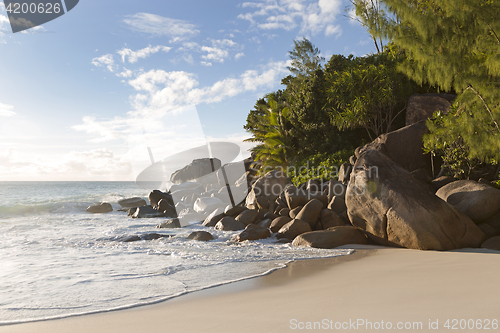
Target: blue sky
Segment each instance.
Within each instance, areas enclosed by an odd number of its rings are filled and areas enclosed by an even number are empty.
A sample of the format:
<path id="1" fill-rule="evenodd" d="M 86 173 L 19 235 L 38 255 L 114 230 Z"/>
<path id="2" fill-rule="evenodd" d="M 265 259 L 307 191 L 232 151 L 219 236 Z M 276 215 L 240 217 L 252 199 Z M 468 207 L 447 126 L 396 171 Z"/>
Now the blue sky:
<path id="1" fill-rule="evenodd" d="M 243 129 L 248 112 L 259 98 L 270 92 L 281 88 L 280 81 L 287 73 L 288 52 L 292 49 L 294 39 L 307 37 L 319 48 L 326 59 L 335 54 L 364 55 L 375 51 L 369 36 L 361 26 L 343 16 L 348 0 L 255 0 L 246 2 L 193 0 L 175 1 L 81 0 L 73 10 L 57 19 L 22 33 L 12 34 L 2 0 L 0 3 L 0 180 L 134 180 L 138 172 L 150 162 L 145 147 L 151 147 L 157 160 L 208 141 L 227 141 L 239 144 L 245 157 L 249 146 L 241 141 L 249 136 Z"/>

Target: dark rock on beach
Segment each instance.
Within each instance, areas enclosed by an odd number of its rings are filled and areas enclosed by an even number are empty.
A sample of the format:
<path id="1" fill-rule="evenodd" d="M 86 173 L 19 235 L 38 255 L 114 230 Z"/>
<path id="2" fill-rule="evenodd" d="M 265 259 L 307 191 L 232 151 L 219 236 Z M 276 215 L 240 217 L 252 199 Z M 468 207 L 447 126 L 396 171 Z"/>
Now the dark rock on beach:
<path id="1" fill-rule="evenodd" d="M 218 208 L 205 218 L 204 222 L 202 224 L 203 226 L 210 227 L 214 227 L 225 215 L 222 208 Z"/>
<path id="2" fill-rule="evenodd" d="M 90 206 L 87 208 L 87 212 L 92 213 L 108 213 L 113 211 L 111 204 L 107 203 L 101 203 L 99 204 Z"/>
<path id="3" fill-rule="evenodd" d="M 288 223 L 283 226 L 278 232 L 276 236 L 278 239 L 281 238 L 285 238 L 292 239 L 292 240 L 299 235 L 308 232 L 312 231 L 310 224 L 306 222 L 302 221 L 298 219 L 294 219 Z"/>
<path id="4" fill-rule="evenodd" d="M 311 229 L 315 226 L 323 208 L 323 203 L 317 199 L 313 199 L 308 202 L 301 210 L 297 215 L 295 218 L 302 221 L 309 223 Z"/>
<path id="5" fill-rule="evenodd" d="M 497 189 L 489 185 L 476 182 L 472 180 L 460 180 L 448 184 L 439 189 L 436 193 L 437 196 L 456 207 L 475 222 L 482 222 L 493 216 L 500 211 L 500 190 Z"/>
<path id="6" fill-rule="evenodd" d="M 132 242 L 144 240 L 154 240 L 162 238 L 167 238 L 171 237 L 168 235 L 164 235 L 156 233 L 147 233 L 149 234 L 136 235 L 124 236 L 118 237 L 114 239 L 115 241 L 124 242 Z"/>
<path id="7" fill-rule="evenodd" d="M 271 231 L 274 233 L 278 232 L 284 225 L 288 223 L 292 220 L 290 217 L 286 216 L 281 216 L 273 220 L 270 226 Z"/>
<path id="8" fill-rule="evenodd" d="M 500 236 L 497 236 L 490 238 L 481 244 L 481 248 L 484 248 L 492 250 L 500 251 Z"/>
<path id="9" fill-rule="evenodd" d="M 180 222 L 179 219 L 176 218 L 165 221 L 155 227 L 160 228 L 180 228 L 182 227 Z"/>
<path id="10" fill-rule="evenodd" d="M 304 233 L 298 236 L 293 240 L 292 245 L 297 246 L 306 246 L 318 248 L 330 249 L 349 244 L 367 244 L 369 239 L 359 230 L 353 227 L 345 226 L 339 226 L 322 231 L 315 231 Z"/>
<path id="11" fill-rule="evenodd" d="M 237 241 L 241 242 L 247 240 L 254 240 L 263 239 L 267 238 L 271 236 L 271 234 L 270 230 L 261 226 L 254 224 L 250 224 L 246 226 L 246 227 L 237 237 Z"/>
<path id="12" fill-rule="evenodd" d="M 118 201 L 118 203 L 121 207 L 126 208 L 131 208 L 136 207 L 143 206 L 147 205 L 147 202 L 143 199 L 138 197 L 134 197 L 134 198 L 123 199 Z"/>
<path id="13" fill-rule="evenodd" d="M 195 240 L 200 241 L 209 241 L 214 239 L 213 235 L 208 232 L 204 231 L 197 231 L 190 233 L 187 237 L 187 239 Z"/>
<path id="14" fill-rule="evenodd" d="M 163 192 L 158 190 L 153 190 L 149 195 L 148 199 L 149 199 L 150 204 L 154 209 L 158 209 L 160 200 L 164 199 L 165 201 L 169 203 L 169 205 L 174 207 L 175 205 L 172 196 L 168 193 Z"/>
<path id="15" fill-rule="evenodd" d="M 335 212 L 329 209 L 323 209 L 321 213 L 320 220 L 322 228 L 322 229 L 326 230 L 326 229 L 339 226 L 344 226 L 345 224 L 338 214 Z M 318 228 L 315 229 L 318 230 Z"/>
<path id="16" fill-rule="evenodd" d="M 275 170 L 269 172 L 265 175 L 257 180 L 252 186 L 251 190 L 246 198 L 245 204 L 247 208 L 254 209 L 258 209 L 258 201 L 263 202 L 258 198 L 262 198 L 269 202 L 276 200 L 287 184 L 288 180 L 284 172 Z"/>
<path id="17" fill-rule="evenodd" d="M 259 213 L 258 211 L 253 209 L 248 209 L 250 210 L 246 210 L 239 214 L 235 219 L 235 220 L 240 222 L 244 224 L 244 225 L 248 225 L 253 223 L 257 220 Z"/>
<path id="18" fill-rule="evenodd" d="M 215 229 L 225 231 L 234 231 L 241 230 L 245 229 L 246 225 L 241 222 L 237 221 L 232 217 L 227 216 L 223 218 L 216 224 Z"/>
<path id="19" fill-rule="evenodd" d="M 441 176 L 431 181 L 431 186 L 433 187 L 434 191 L 435 192 L 436 192 L 441 188 L 446 185 L 455 181 L 456 181 L 456 179 L 452 177 L 448 176 Z"/>
<path id="20" fill-rule="evenodd" d="M 151 206 L 142 206 L 136 208 L 131 216 L 134 218 L 150 218 L 163 217 L 166 216 L 162 213 L 156 210 Z"/>

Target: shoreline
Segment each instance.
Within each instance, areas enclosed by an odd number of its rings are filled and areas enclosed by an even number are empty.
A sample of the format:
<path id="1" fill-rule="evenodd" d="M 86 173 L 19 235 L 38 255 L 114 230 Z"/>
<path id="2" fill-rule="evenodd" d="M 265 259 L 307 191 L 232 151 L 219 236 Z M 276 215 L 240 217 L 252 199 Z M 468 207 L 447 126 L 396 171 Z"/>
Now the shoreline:
<path id="1" fill-rule="evenodd" d="M 377 247 L 345 246 L 357 249 L 353 254 L 333 258 L 299 260 L 267 275 L 236 282 L 187 294 L 156 304 L 109 312 L 36 322 L 15 324 L 0 327 L 0 332 L 117 332 L 162 331 L 183 332 L 201 331 L 208 332 L 227 332 L 236 330 L 240 332 L 284 332 L 306 329 L 307 323 L 317 323 L 326 324 L 325 320 L 330 320 L 331 324 L 362 320 L 373 323 L 387 322 L 421 322 L 425 331 L 428 325 L 438 322 L 438 331 L 449 330 L 443 327 L 447 319 L 500 320 L 499 309 L 500 290 L 496 285 L 495 275 L 500 274 L 500 257 L 497 252 L 468 250 L 448 252 L 423 251 Z"/>

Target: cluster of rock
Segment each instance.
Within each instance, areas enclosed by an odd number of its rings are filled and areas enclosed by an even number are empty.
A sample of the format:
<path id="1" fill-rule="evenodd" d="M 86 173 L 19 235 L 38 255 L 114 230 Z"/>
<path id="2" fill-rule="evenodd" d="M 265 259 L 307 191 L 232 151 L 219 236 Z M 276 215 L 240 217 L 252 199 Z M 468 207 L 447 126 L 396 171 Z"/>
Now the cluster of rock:
<path id="1" fill-rule="evenodd" d="M 263 177 L 254 182 L 244 204 L 237 206 L 228 205 L 225 209 L 216 209 L 203 221 L 202 225 L 224 231 L 241 231 L 236 237 L 237 241 L 247 241 L 268 238 L 274 235 L 280 242 L 289 242 L 294 241 L 293 245 L 305 245 L 324 248 L 331 248 L 351 243 L 367 243 L 368 239 L 363 233 L 353 227 L 349 223 L 345 201 L 346 186 L 341 182 L 333 180 L 325 182 L 320 180 L 316 181 L 310 181 L 297 188 L 290 183 L 281 171 L 271 171 Z"/>
<path id="2" fill-rule="evenodd" d="M 214 161 L 195 161 L 173 175 L 177 182 L 168 193 L 155 190 L 149 196 L 150 206 L 136 199 L 119 203 L 132 206 L 127 212 L 133 217 L 169 217 L 170 219 L 158 225 L 159 228 L 177 228 L 198 221 L 204 226 L 223 231 L 241 231 L 236 237 L 237 242 L 274 237 L 280 242 L 290 242 L 294 245 L 322 248 L 333 248 L 348 244 L 371 244 L 427 250 L 449 250 L 470 247 L 474 248 L 483 247 L 500 250 L 500 191 L 491 185 L 492 177 L 476 180 L 456 180 L 450 177 L 433 178 L 435 165 L 429 156 L 422 152 L 422 137 L 427 131 L 424 121 L 437 109 L 449 108 L 453 99 L 451 95 L 432 94 L 412 96 L 409 102 L 406 127 L 380 136 L 372 142 L 356 150 L 349 163 L 342 165 L 337 180 L 312 180 L 294 187 L 281 171 L 272 171 L 255 181 L 249 167 L 250 160 L 245 161 L 244 171 L 229 165 L 220 168 L 220 162 L 215 162 L 219 170 L 214 171 Z M 214 238 L 209 232 L 195 232 L 188 238 L 208 241 Z M 88 208 L 93 212 L 104 211 L 110 207 L 103 204 Z"/>

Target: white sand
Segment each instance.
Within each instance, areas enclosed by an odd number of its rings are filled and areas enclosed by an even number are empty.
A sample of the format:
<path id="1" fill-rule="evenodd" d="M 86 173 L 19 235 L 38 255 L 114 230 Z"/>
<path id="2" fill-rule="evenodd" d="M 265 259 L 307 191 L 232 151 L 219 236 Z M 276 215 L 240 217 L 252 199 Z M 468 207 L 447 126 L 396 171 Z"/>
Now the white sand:
<path id="1" fill-rule="evenodd" d="M 293 262 L 289 267 L 266 276 L 198 292 L 159 304 L 128 310 L 56 320 L 0 327 L 0 332 L 72 333 L 107 332 L 279 332 L 308 331 L 308 322 L 312 329 L 316 321 L 316 331 L 359 332 L 375 331 L 414 332 L 445 332 L 454 331 L 444 327 L 446 320 L 458 320 L 456 327 L 460 329 L 460 320 L 475 329 L 457 330 L 471 332 L 498 332 L 490 322 L 488 330 L 478 329 L 479 319 L 483 325 L 489 320 L 500 321 L 500 253 L 414 251 L 402 249 L 359 250 L 353 255 L 336 259 L 322 259 Z M 429 330 L 429 321 L 439 325 L 437 330 Z M 345 327 L 336 330 L 335 323 Z M 397 325 L 403 325 L 401 330 L 397 329 Z"/>

